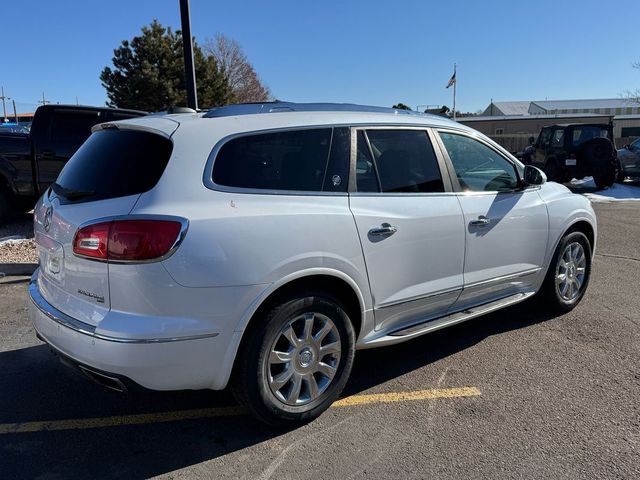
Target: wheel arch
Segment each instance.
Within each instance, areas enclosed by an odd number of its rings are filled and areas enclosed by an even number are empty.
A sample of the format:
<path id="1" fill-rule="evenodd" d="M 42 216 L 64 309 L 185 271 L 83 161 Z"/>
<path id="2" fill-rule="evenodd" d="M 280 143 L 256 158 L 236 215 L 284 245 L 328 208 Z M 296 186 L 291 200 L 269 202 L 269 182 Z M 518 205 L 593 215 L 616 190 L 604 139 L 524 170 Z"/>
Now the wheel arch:
<path id="1" fill-rule="evenodd" d="M 596 240 L 595 235 L 596 233 L 594 228 L 591 223 L 583 219 L 576 221 L 569 226 L 560 237 L 560 239 L 569 233 L 574 232 L 580 232 L 584 234 L 588 239 L 592 249 L 592 256 L 595 249 L 595 242 Z"/>
<path id="2" fill-rule="evenodd" d="M 299 292 L 307 290 L 322 291 L 329 293 L 342 303 L 353 324 L 356 339 L 359 338 L 365 323 L 365 299 L 356 282 L 345 274 L 341 272 L 324 269 L 311 269 L 310 271 L 302 272 L 286 277 L 265 291 L 239 323 L 236 328 L 237 336 L 237 344 L 230 348 L 228 353 L 232 353 L 231 368 L 228 369 L 228 376 L 226 380 L 232 375 L 237 363 L 238 354 L 241 350 L 252 329 L 258 325 L 258 318 L 279 302 Z"/>

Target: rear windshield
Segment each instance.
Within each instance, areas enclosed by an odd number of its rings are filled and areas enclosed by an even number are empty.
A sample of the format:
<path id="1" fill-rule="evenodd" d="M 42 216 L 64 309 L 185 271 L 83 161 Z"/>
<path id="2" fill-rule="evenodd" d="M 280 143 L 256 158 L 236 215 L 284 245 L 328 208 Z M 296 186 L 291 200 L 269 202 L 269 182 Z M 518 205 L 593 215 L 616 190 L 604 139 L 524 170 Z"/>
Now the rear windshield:
<path id="1" fill-rule="evenodd" d="M 66 200 L 75 202 L 107 199 L 143 193 L 153 188 L 160 178 L 169 160 L 172 150 L 172 142 L 163 136 L 143 131 L 113 128 L 94 132 L 66 164 L 52 188 L 56 194 Z"/>
<path id="2" fill-rule="evenodd" d="M 574 127 L 573 134 L 573 145 L 577 146 L 595 138 L 608 138 L 608 129 L 606 128 L 595 126 L 582 126 L 578 127 Z"/>

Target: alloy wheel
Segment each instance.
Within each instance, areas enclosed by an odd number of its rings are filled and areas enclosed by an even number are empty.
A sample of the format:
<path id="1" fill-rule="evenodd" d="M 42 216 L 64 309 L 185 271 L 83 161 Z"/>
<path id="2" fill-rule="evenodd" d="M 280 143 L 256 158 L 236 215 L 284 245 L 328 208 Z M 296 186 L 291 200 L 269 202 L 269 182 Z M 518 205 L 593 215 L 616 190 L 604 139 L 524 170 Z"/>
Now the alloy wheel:
<path id="1" fill-rule="evenodd" d="M 561 298 L 565 301 L 570 302 L 576 299 L 581 292 L 585 282 L 586 266 L 587 261 L 583 246 L 578 242 L 574 242 L 566 246 L 558 262 L 556 269 L 556 288 Z"/>
<path id="2" fill-rule="evenodd" d="M 269 356 L 266 362 L 266 377 L 271 393 L 281 402 L 290 406 L 301 406 L 314 401 L 324 393 L 332 382 L 337 372 L 341 354 L 341 344 L 338 329 L 332 320 L 325 315 L 315 312 L 307 312 L 288 321 L 274 339 L 269 350 Z"/>

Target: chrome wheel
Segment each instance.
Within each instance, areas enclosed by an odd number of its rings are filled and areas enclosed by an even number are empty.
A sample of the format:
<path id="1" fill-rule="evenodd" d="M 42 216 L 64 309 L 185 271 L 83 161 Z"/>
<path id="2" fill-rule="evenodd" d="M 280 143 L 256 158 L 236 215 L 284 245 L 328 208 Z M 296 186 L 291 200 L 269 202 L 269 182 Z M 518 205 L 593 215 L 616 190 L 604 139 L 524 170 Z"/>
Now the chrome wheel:
<path id="1" fill-rule="evenodd" d="M 267 380 L 272 394 L 281 402 L 291 406 L 298 406 L 310 403 L 323 394 L 332 382 L 337 371 L 341 354 L 340 337 L 336 326 L 330 318 L 322 314 L 309 312 L 298 316 L 289 321 L 274 338 L 269 351 L 269 357 L 265 363 Z"/>
<path id="2" fill-rule="evenodd" d="M 583 246 L 578 242 L 574 242 L 566 246 L 558 262 L 556 269 L 556 288 L 561 298 L 565 301 L 569 302 L 575 300 L 579 295 L 585 282 L 586 269 L 587 261 Z"/>

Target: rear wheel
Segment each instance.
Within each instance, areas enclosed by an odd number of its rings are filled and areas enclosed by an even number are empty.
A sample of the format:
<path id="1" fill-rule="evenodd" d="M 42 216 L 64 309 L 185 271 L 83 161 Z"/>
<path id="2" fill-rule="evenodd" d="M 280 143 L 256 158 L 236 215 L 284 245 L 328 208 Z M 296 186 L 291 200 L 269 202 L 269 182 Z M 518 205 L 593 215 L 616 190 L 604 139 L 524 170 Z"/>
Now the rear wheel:
<path id="1" fill-rule="evenodd" d="M 563 313 L 570 311 L 580 302 L 588 286 L 591 270 L 591 245 L 587 237 L 582 232 L 570 232 L 562 238 L 557 248 L 540 291 L 537 298 L 542 305 L 554 312 Z"/>
<path id="2" fill-rule="evenodd" d="M 355 333 L 348 315 L 337 301 L 323 294 L 312 295 L 308 294 L 286 301 L 276 306 L 249 331 L 238 356 L 232 384 L 232 390 L 238 401 L 246 406 L 254 416 L 266 423 L 279 426 L 293 426 L 311 421 L 327 409 L 338 397 L 346 384 L 353 363 L 355 348 Z"/>

